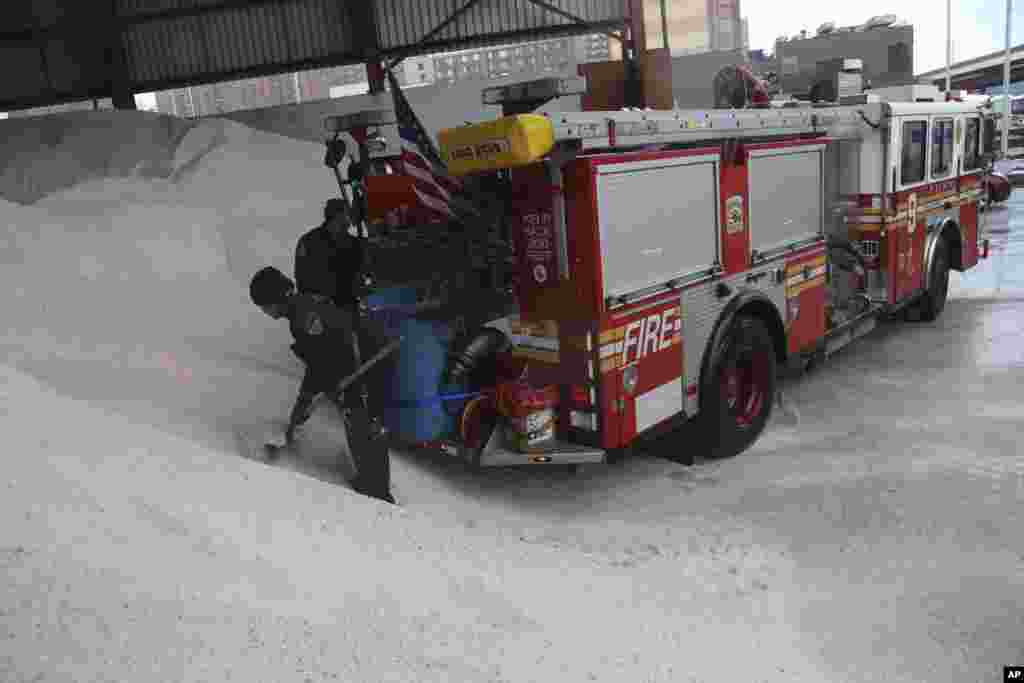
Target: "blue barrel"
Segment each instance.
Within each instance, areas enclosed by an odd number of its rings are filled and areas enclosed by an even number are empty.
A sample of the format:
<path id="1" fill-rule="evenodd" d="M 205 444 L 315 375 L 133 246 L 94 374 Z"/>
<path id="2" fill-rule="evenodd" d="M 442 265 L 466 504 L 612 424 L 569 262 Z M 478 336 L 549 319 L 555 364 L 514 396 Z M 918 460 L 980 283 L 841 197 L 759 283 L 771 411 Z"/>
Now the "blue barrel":
<path id="1" fill-rule="evenodd" d="M 444 321 L 416 319 L 408 309 L 416 304 L 416 292 L 415 288 L 397 287 L 382 291 L 367 299 L 371 316 L 384 324 L 390 335 L 404 338 L 395 373 L 384 393 L 388 400 L 382 417 L 384 424 L 395 438 L 408 442 L 430 441 L 447 436 L 455 427 L 455 419 L 446 412 L 439 396 L 441 382 L 453 333 L 451 325 Z"/>

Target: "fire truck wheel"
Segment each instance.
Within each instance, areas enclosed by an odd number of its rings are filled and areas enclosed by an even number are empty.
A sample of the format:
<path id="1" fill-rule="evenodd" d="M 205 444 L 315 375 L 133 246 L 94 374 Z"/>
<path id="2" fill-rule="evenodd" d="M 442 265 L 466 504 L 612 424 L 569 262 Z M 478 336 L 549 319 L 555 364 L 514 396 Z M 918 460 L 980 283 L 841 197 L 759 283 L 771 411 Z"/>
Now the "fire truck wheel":
<path id="1" fill-rule="evenodd" d="M 703 435 L 709 458 L 723 458 L 735 456 L 750 447 L 762 432 L 771 414 L 776 390 L 776 355 L 771 335 L 765 323 L 757 317 L 739 315 L 731 322 L 728 330 L 712 353 L 711 362 L 702 391 L 701 419 Z"/>
<path id="2" fill-rule="evenodd" d="M 950 266 L 948 243 L 945 237 L 939 237 L 934 256 L 930 281 L 926 292 L 919 304 L 921 319 L 928 322 L 934 321 L 942 312 L 947 301 Z"/>

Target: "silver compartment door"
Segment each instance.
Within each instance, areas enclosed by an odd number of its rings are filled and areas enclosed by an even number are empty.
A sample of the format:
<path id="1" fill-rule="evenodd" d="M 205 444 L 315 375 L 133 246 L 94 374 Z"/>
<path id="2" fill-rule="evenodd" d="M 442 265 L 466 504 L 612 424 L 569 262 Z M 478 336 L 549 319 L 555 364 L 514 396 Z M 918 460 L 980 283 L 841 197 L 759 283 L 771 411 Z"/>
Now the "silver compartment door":
<path id="1" fill-rule="evenodd" d="M 763 253 L 790 243 L 812 238 L 821 234 L 823 226 L 823 208 L 822 157 L 824 146 L 808 148 L 751 151 L 748 168 L 749 210 L 751 249 Z"/>
<path id="2" fill-rule="evenodd" d="M 718 155 L 700 156 L 602 165 L 598 167 L 597 187 L 604 293 L 605 298 L 625 295 L 696 271 L 709 269 L 718 263 Z"/>

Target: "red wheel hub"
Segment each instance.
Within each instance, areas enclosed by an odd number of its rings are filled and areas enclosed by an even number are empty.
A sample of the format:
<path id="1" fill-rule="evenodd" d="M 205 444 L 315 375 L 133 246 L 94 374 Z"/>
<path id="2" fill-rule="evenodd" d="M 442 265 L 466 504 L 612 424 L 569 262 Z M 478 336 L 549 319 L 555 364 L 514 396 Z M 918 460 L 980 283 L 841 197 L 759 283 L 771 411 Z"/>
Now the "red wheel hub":
<path id="1" fill-rule="evenodd" d="M 762 413 L 766 403 L 771 398 L 767 395 L 769 386 L 768 370 L 770 366 L 766 353 L 756 351 L 745 355 L 723 369 L 721 376 L 721 393 L 727 402 L 737 425 L 742 428 L 751 426 Z"/>

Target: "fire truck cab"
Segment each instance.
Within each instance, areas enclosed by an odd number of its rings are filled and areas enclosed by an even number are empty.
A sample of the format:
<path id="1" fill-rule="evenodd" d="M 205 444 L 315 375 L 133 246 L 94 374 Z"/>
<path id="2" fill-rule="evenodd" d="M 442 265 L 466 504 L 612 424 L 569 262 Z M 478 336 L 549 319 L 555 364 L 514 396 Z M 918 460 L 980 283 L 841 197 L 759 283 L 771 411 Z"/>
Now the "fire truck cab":
<path id="1" fill-rule="evenodd" d="M 509 357 L 527 366 L 531 382 L 557 391 L 557 443 L 540 455 L 512 451 L 493 433 L 471 458 L 482 464 L 552 464 L 603 461 L 647 437 L 688 434 L 672 443 L 671 456 L 689 462 L 696 455 L 723 457 L 740 453 L 757 440 L 772 412 L 778 368 L 828 356 L 873 329 L 881 317 L 901 313 L 909 319 L 935 320 L 946 304 L 949 270 L 967 271 L 988 254 L 979 208 L 982 175 L 991 159 L 981 143 L 985 112 L 970 102 L 906 103 L 864 99 L 857 104 L 776 109 L 639 111 L 522 114 L 442 131 L 438 140 L 452 174 L 506 173 L 512 189 L 510 222 L 516 247 L 518 315 L 493 323 L 513 339 Z"/>

